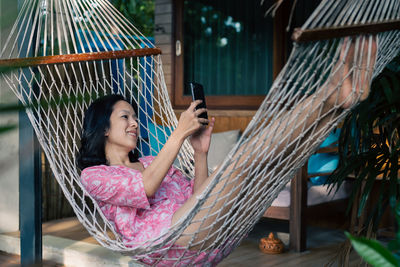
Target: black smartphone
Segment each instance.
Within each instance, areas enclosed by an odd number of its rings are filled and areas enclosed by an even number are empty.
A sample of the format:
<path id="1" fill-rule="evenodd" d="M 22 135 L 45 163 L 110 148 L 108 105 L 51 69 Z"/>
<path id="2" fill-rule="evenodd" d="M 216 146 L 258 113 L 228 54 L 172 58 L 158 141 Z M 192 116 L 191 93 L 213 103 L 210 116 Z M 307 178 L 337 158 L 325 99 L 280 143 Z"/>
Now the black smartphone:
<path id="1" fill-rule="evenodd" d="M 199 104 L 195 109 L 206 108 L 206 104 L 203 86 L 201 84 L 193 82 L 190 82 L 189 85 L 192 96 L 193 101 L 198 100 L 202 100 L 202 103 Z M 200 114 L 199 117 L 202 118 L 208 119 L 208 115 L 207 112 L 204 112 Z M 204 123 L 202 124 L 206 125 L 209 123 Z"/>

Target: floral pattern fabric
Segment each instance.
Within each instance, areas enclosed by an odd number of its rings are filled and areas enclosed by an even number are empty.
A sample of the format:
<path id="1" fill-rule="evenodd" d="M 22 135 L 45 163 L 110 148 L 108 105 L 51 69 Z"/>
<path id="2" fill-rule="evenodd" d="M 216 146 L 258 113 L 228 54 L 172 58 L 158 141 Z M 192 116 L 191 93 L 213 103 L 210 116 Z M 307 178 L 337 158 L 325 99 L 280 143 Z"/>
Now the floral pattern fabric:
<path id="1" fill-rule="evenodd" d="M 106 218 L 114 223 L 116 229 L 123 237 L 125 242 L 130 243 L 141 243 L 150 239 L 156 238 L 165 232 L 170 227 L 172 216 L 179 207 L 192 195 L 193 183 L 187 180 L 184 176 L 178 169 L 171 167 L 156 193 L 151 197 L 147 197 L 144 188 L 141 172 L 125 166 L 115 166 L 99 165 L 86 168 L 82 171 L 81 178 L 81 182 L 88 192 L 98 203 L 102 211 Z M 139 159 L 145 168 L 150 164 L 154 157 L 148 156 Z"/>
<path id="2" fill-rule="evenodd" d="M 141 172 L 125 166 L 115 166 L 99 165 L 85 168 L 81 174 L 81 182 L 88 192 L 98 203 L 103 213 L 107 219 L 113 222 L 117 232 L 121 234 L 125 243 L 133 245 L 144 242 L 150 239 L 157 238 L 168 230 L 171 224 L 171 220 L 173 215 L 186 201 L 192 194 L 193 190 L 193 180 L 189 181 L 177 168 L 171 167 L 156 193 L 151 197 L 147 197 L 144 188 Z M 184 266 L 190 263 L 196 265 L 202 265 L 208 261 L 219 262 L 222 258 L 217 260 L 218 256 L 222 251 L 218 249 L 208 252 L 210 253 L 192 251 L 188 251 L 183 248 L 173 244 L 164 257 L 176 260 L 165 260 L 157 261 L 156 259 L 164 256 L 155 253 L 140 259 L 147 264 L 157 264 L 157 266 Z M 139 159 L 145 169 L 151 163 L 154 157 L 148 156 Z"/>

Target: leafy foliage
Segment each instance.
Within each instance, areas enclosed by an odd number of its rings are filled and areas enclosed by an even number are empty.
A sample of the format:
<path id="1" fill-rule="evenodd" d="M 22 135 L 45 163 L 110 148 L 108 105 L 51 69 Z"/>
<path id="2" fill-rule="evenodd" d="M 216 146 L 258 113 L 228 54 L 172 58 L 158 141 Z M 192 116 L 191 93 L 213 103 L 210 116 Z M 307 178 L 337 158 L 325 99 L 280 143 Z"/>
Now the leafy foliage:
<path id="1" fill-rule="evenodd" d="M 393 209 L 400 198 L 398 178 L 400 155 L 400 57 L 398 55 L 373 82 L 370 96 L 353 110 L 346 118 L 342 127 L 339 143 L 339 151 L 340 161 L 338 169 L 328 180 L 333 189 L 336 184 L 340 185 L 350 175 L 355 175 L 356 181 L 350 200 L 350 206 L 355 200 L 357 193 L 361 193 L 358 213 L 359 217 L 364 209 L 373 187 L 377 178 L 382 180 L 379 190 L 379 196 L 366 223 L 372 219 L 375 231 L 388 203 Z"/>
<path id="2" fill-rule="evenodd" d="M 146 36 L 153 36 L 154 26 L 154 0 L 110 0 L 112 4 L 142 32 Z"/>
<path id="3" fill-rule="evenodd" d="M 400 205 L 397 205 L 395 212 L 394 212 L 396 216 L 398 227 L 397 233 L 395 239 L 390 242 L 386 248 L 378 242 L 374 240 L 370 240 L 362 237 L 355 237 L 348 233 L 345 234 L 350 240 L 354 248 L 365 261 L 373 266 L 381 267 L 390 266 L 400 266 Z"/>
<path id="4" fill-rule="evenodd" d="M 350 240 L 354 248 L 360 255 L 365 261 L 373 266 L 382 267 L 393 267 L 398 266 L 397 260 L 388 249 L 375 240 L 371 240 L 361 237 L 355 237 L 346 232 L 346 235 Z"/>

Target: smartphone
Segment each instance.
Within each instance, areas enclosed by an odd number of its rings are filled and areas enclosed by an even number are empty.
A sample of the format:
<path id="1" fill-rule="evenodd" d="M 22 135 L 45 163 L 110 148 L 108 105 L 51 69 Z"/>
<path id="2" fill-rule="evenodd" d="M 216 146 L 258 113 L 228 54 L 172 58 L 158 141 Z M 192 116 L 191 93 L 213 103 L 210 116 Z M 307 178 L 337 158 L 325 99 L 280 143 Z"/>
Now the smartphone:
<path id="1" fill-rule="evenodd" d="M 193 101 L 198 100 L 202 100 L 202 104 L 201 102 L 196 108 L 196 110 L 202 108 L 206 108 L 206 104 L 203 86 L 201 84 L 193 82 L 190 82 L 189 85 L 192 96 Z M 199 115 L 199 118 L 203 118 L 208 119 L 208 115 L 207 112 L 204 112 Z M 206 125 L 209 123 L 204 123 L 202 124 Z"/>

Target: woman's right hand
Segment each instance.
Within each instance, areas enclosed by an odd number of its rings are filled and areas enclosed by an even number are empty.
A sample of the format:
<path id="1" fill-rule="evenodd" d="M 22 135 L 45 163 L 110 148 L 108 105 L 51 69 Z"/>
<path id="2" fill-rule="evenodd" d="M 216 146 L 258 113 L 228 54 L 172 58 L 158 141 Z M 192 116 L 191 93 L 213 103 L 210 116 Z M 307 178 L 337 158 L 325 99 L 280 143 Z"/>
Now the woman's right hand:
<path id="1" fill-rule="evenodd" d="M 193 102 L 192 102 L 188 109 L 181 114 L 177 127 L 173 132 L 159 153 L 147 168 L 142 172 L 143 182 L 147 196 L 153 196 L 160 186 L 169 169 L 173 163 L 182 145 L 185 138 L 194 133 L 202 127 L 202 123 L 208 122 L 207 119 L 198 118 L 198 115 L 207 110 L 205 109 L 201 109 L 195 110 L 195 108 L 202 100 L 198 100 Z"/>
<path id="2" fill-rule="evenodd" d="M 175 131 L 180 134 L 181 137 L 185 139 L 186 138 L 191 135 L 197 131 L 202 127 L 203 127 L 203 123 L 207 123 L 210 121 L 207 119 L 197 117 L 202 113 L 208 111 L 204 108 L 199 109 L 195 109 L 197 105 L 198 105 L 203 101 L 199 100 L 195 100 L 197 101 L 192 102 L 188 108 L 188 109 L 184 111 L 181 115 L 179 120 L 178 125 Z"/>

